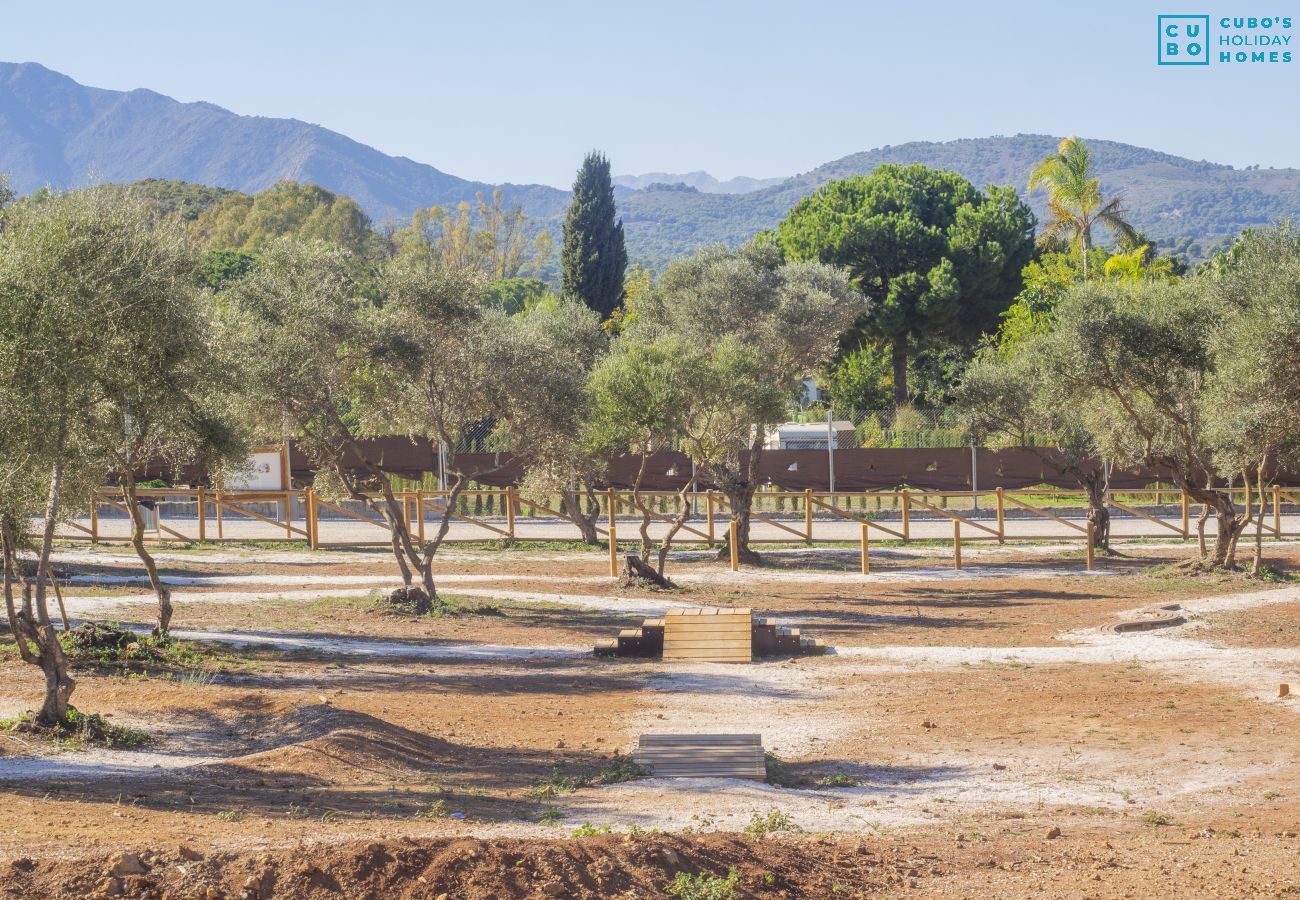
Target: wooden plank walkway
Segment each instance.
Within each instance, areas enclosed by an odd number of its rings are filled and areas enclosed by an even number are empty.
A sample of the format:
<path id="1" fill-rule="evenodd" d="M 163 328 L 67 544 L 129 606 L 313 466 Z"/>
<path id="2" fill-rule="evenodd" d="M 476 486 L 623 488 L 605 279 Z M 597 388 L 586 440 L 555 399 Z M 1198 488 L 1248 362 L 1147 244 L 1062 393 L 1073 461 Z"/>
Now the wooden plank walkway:
<path id="1" fill-rule="evenodd" d="M 764 752 L 759 734 L 642 734 L 639 740 L 639 747 L 633 754 L 634 762 L 651 770 L 653 777 L 711 777 L 765 780 L 766 774 Z"/>

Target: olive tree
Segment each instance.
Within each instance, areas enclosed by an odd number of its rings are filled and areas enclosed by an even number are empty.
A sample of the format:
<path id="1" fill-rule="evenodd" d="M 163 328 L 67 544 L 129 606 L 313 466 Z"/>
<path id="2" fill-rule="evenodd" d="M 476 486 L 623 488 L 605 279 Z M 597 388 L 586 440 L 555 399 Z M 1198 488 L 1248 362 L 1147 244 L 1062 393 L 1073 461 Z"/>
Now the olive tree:
<path id="1" fill-rule="evenodd" d="M 1008 345 L 985 344 L 965 371 L 956 396 L 958 408 L 972 424 L 972 430 L 987 446 L 1028 448 L 1060 474 L 1074 479 L 1088 496 L 1087 518 L 1093 525 L 1093 546 L 1109 551 L 1110 518 L 1105 498 L 1108 487 L 1107 469 L 1100 459 L 1100 447 L 1079 409 L 1069 402 L 1067 386 L 1058 381 L 1046 365 L 1037 345 L 1038 336 L 1032 335 Z"/>
<path id="2" fill-rule="evenodd" d="M 1278 227 L 1244 234 L 1207 274 L 1207 288 L 1224 304 L 1224 317 L 1212 339 L 1217 364 L 1209 385 L 1210 434 L 1221 470 L 1240 475 L 1247 490 L 1247 502 L 1255 498 L 1253 570 L 1258 571 L 1263 555 L 1262 539 L 1266 482 L 1270 467 L 1300 463 L 1300 238 L 1285 222 Z"/>
<path id="3" fill-rule="evenodd" d="M 142 276 L 131 287 L 131 308 L 138 345 L 106 374 L 101 401 L 87 410 L 107 452 L 111 477 L 117 481 L 131 525 L 131 544 L 143 564 L 160 606 L 154 636 L 166 638 L 173 612 L 170 595 L 145 544 L 145 528 L 136 483 L 144 469 L 160 462 L 176 470 L 185 465 L 198 465 L 211 472 L 239 466 L 247 458 L 248 445 L 231 399 L 236 386 L 228 357 L 229 343 L 212 313 L 211 296 L 194 285 L 197 261 L 189 246 L 182 223 L 174 217 L 155 219 L 146 205 L 128 205 L 133 223 L 131 252 L 141 263 Z"/>
<path id="4" fill-rule="evenodd" d="M 782 422 L 798 396 L 801 377 L 823 365 L 835 352 L 839 334 L 869 308 L 869 301 L 851 286 L 847 272 L 818 262 L 785 263 L 780 249 L 768 242 L 755 242 L 738 249 L 711 246 L 669 265 L 660 279 L 637 300 L 636 313 L 623 331 L 627 340 L 643 342 L 674 335 L 695 352 L 724 354 L 713 371 L 730 371 L 734 381 L 716 384 L 713 409 L 728 422 L 744 422 L 743 435 L 729 428 L 701 432 L 694 457 L 702 474 L 725 494 L 737 523 L 739 557 L 754 564 L 761 560 L 748 546 L 753 495 L 759 486 L 758 464 L 767 428 Z M 729 547 L 722 547 L 720 559 L 729 555 Z"/>
<path id="5" fill-rule="evenodd" d="M 21 202 L 6 210 L 0 238 L 0 325 L 1 443 L 0 500 L 6 608 L 21 659 L 42 669 L 45 679 L 45 698 L 37 720 L 47 724 L 65 723 L 74 686 L 46 603 L 51 553 L 58 522 L 85 506 L 112 466 L 105 436 L 98 430 L 99 416 L 128 383 L 141 356 L 153 351 L 152 336 L 138 328 L 138 319 L 153 303 L 166 302 L 176 275 L 174 258 L 154 230 L 156 224 L 138 198 L 104 187 Z M 18 554 L 34 517 L 40 525 L 30 539 L 36 558 L 34 579 L 23 584 L 20 603 L 14 596 Z"/>
<path id="6" fill-rule="evenodd" d="M 523 495 L 537 503 L 557 494 L 561 499 L 559 511 L 576 525 L 585 543 L 599 544 L 596 522 L 601 509 L 594 489 L 604 480 L 609 456 L 586 440 L 584 429 L 590 412 L 586 390 L 589 373 L 609 348 L 598 315 L 577 298 L 550 295 L 513 316 L 495 309 L 489 315 L 493 333 L 491 392 L 498 441 L 512 448 L 525 473 L 520 488 Z"/>
<path id="7" fill-rule="evenodd" d="M 225 296 L 241 346 L 249 414 L 253 424 L 264 436 L 289 432 L 317 466 L 316 487 L 321 493 L 353 499 L 381 517 L 389 532 L 391 546 L 402 577 L 405 596 L 411 597 L 420 566 L 403 510 L 386 472 L 362 450 L 362 441 L 367 435 L 364 404 L 376 379 L 386 381 L 401 349 L 385 338 L 377 304 L 366 295 L 354 261 L 346 250 L 320 243 L 301 242 L 286 238 L 267 246 L 254 270 L 227 289 Z"/>
<path id="8" fill-rule="evenodd" d="M 694 470 L 679 491 L 675 515 L 668 519 L 669 530 L 661 542 L 653 575 L 639 567 L 640 560 L 648 560 L 653 547 L 649 529 L 657 514 L 642 492 L 651 457 L 660 450 L 670 449 L 683 439 L 692 411 L 687 385 L 701 362 L 700 355 L 678 338 L 669 336 L 643 343 L 623 339 L 596 367 L 587 388 L 590 410 L 585 435 L 594 455 L 635 455 L 639 462 L 632 486 L 632 503 L 639 513 L 640 558 L 627 558 L 627 578 L 647 577 L 668 587 L 663 570 L 673 540 L 692 515 L 688 495 L 695 489 L 696 478 Z"/>
<path id="9" fill-rule="evenodd" d="M 1224 321 L 1225 306 L 1196 280 L 1173 284 L 1144 283 L 1134 284 L 1105 283 L 1080 285 L 1067 292 L 1056 309 L 1051 330 L 1037 343 L 1043 368 L 1058 383 L 1060 402 L 1077 410 L 1103 455 L 1121 464 L 1162 468 L 1191 499 L 1214 511 L 1218 532 L 1207 563 L 1214 568 L 1231 567 L 1237 539 L 1249 518 L 1237 512 L 1230 493 L 1215 488 L 1220 472 L 1212 426 L 1214 396 L 1208 389 L 1216 372 L 1215 336 Z"/>

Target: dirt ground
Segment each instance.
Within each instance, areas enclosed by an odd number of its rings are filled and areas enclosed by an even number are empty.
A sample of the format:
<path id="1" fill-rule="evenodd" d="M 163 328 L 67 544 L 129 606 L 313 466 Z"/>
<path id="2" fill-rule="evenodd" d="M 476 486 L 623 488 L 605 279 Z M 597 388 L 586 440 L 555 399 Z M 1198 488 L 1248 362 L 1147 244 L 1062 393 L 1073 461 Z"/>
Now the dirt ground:
<path id="1" fill-rule="evenodd" d="M 1300 893 L 1300 778 L 1295 769 L 1298 697 L 1278 697 L 1282 682 L 1300 692 L 1300 546 L 1269 546 L 1279 580 L 1189 576 L 1165 565 L 1190 553 L 1180 544 L 1129 545 L 1088 574 L 1077 551 L 1035 546 L 971 549 L 960 572 L 922 548 L 882 548 L 865 577 L 852 550 L 771 550 L 766 567 L 733 574 L 701 552 L 682 553 L 669 567 L 681 588 L 663 592 L 618 587 L 601 552 L 539 548 L 447 551 L 436 566 L 440 590 L 456 611 L 437 617 L 395 613 L 381 599 L 396 574 L 383 553 L 222 548 L 160 551 L 159 564 L 174 589 L 176 637 L 200 650 L 176 666 L 80 667 L 73 705 L 151 735 L 138 750 L 58 747 L 26 733 L 0 732 L 0 897 L 655 897 L 680 874 L 735 875 L 736 897 L 936 896 L 1003 897 L 1287 896 Z M 833 655 L 732 666 L 594 658 L 593 643 L 674 605 L 745 605 L 826 640 Z M 784 787 L 740 780 L 647 778 L 604 784 L 641 733 L 754 731 L 785 765 Z M 116 621 L 147 631 L 153 609 L 137 562 L 118 547 L 59 551 L 70 618 Z M 41 680 L 8 644 L 0 661 L 0 716 L 12 717 L 37 704 Z M 1167 606 L 1185 625 L 1122 634 L 1108 627 Z"/>

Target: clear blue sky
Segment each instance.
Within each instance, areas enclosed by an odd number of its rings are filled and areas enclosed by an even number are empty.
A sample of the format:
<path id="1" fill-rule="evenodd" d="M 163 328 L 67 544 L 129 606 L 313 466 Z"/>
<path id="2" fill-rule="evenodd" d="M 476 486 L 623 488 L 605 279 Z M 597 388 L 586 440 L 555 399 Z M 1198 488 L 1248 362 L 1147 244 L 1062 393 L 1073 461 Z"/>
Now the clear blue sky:
<path id="1" fill-rule="evenodd" d="M 330 127 L 390 154 L 404 155 L 460 176 L 487 181 L 543 182 L 566 187 L 586 150 L 603 149 L 618 173 L 706 169 L 718 177 L 790 175 L 855 151 L 910 141 L 1035 132 L 1108 138 L 1232 165 L 1300 166 L 1300 118 L 1294 114 L 1300 64 L 1168 69 L 1156 66 L 1156 13 L 1248 14 L 1247 5 L 1097 0 L 1076 4 L 1036 2 L 782 2 L 713 0 L 632 2 L 334 2 L 68 2 L 28 0 L 0 12 L 0 60 L 39 62 L 89 85 L 118 89 L 147 87 L 184 101 L 207 100 L 243 114 L 294 117 Z M 1300 3 L 1290 0 L 1266 11 L 1294 16 L 1300 33 Z"/>

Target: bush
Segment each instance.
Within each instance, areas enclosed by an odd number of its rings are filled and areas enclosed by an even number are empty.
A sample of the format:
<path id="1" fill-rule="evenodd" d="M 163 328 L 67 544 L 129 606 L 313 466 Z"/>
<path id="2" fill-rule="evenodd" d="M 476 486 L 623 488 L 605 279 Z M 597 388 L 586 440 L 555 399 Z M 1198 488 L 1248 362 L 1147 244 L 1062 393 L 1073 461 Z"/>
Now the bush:
<path id="1" fill-rule="evenodd" d="M 725 878 L 702 873 L 694 875 L 683 872 L 678 872 L 666 890 L 668 894 L 681 900 L 734 900 L 738 897 L 737 888 L 741 880 L 741 873 L 735 868 L 731 868 Z"/>

